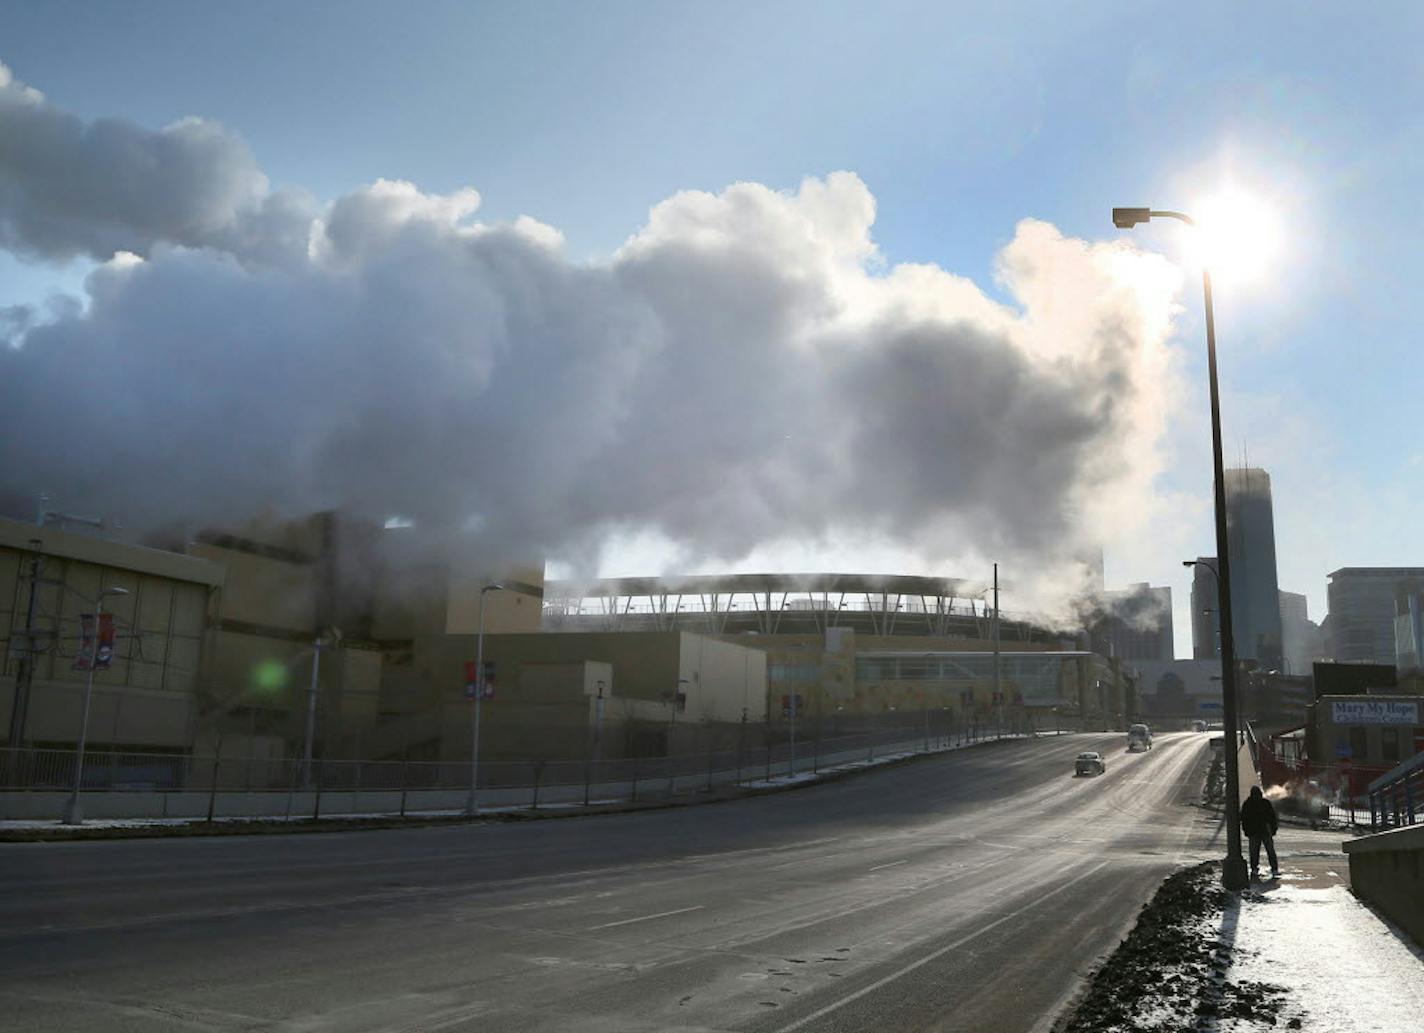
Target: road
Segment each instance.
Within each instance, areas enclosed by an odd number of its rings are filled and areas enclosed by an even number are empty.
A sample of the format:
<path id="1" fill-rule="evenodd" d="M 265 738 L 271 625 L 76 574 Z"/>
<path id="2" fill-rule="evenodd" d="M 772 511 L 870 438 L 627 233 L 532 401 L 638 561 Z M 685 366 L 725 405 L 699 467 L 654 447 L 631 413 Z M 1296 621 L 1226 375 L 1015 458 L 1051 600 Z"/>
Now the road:
<path id="1" fill-rule="evenodd" d="M 1121 734 L 990 744 L 811 788 L 725 803 L 622 815 L 361 833 L 0 845 L 0 1003 L 7 1030 L 598 1031 L 740 1030 L 747 1031 L 1043 1030 L 1098 957 L 1114 945 L 1161 877 L 1182 861 L 1220 853 L 1220 828 L 1189 803 L 1201 793 L 1207 735 L 1161 735 L 1150 753 L 1126 754 Z M 1074 779 L 1072 757 L 1092 747 L 1109 757 L 1105 776 Z"/>

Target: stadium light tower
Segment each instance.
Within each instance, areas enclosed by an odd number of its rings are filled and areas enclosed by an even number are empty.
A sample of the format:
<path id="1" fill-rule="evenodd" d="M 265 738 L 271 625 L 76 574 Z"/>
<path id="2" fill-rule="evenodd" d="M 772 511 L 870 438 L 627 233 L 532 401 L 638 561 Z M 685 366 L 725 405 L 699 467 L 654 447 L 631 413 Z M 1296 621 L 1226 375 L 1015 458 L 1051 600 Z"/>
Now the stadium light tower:
<path id="1" fill-rule="evenodd" d="M 1232 619 L 1225 489 L 1211 276 L 1209 266 L 1203 261 L 1202 268 L 1214 469 L 1214 501 L 1217 549 L 1216 568 L 1220 622 L 1220 645 L 1223 697 L 1223 728 L 1226 793 L 1227 857 L 1223 860 L 1222 883 L 1227 889 L 1242 890 L 1249 886 L 1246 863 L 1241 850 L 1239 815 L 1240 800 L 1237 731 L 1237 692 Z M 1144 206 L 1112 209 L 1113 225 L 1121 229 L 1129 229 L 1155 218 L 1170 218 L 1195 227 L 1195 220 L 1182 212 L 1153 210 Z"/>

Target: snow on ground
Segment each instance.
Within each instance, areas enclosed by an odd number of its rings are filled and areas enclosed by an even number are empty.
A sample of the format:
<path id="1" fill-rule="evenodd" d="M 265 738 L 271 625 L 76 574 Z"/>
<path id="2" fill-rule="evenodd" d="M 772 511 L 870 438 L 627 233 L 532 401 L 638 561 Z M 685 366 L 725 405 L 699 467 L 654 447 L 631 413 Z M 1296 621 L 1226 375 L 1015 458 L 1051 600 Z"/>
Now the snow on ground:
<path id="1" fill-rule="evenodd" d="M 1276 984 L 1287 988 L 1290 1003 L 1283 1016 L 1300 1016 L 1304 1033 L 1399 1033 L 1424 1029 L 1424 952 L 1352 894 L 1340 881 L 1349 869 L 1343 856 L 1339 861 L 1288 865 L 1281 883 L 1243 897 L 1235 929 L 1236 951 L 1230 978 Z M 1226 1031 L 1269 1028 L 1248 1022 L 1238 1026 L 1225 1022 L 1219 1028 Z"/>

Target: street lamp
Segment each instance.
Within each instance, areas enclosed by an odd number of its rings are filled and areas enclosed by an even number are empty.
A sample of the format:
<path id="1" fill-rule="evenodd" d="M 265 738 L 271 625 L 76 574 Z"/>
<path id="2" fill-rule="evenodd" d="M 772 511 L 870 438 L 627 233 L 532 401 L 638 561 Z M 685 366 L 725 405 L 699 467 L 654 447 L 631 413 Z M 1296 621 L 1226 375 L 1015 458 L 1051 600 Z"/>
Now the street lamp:
<path id="1" fill-rule="evenodd" d="M 86 681 L 82 705 L 82 715 L 76 751 L 74 781 L 70 796 L 63 809 L 62 822 L 68 825 L 82 825 L 84 819 L 80 795 L 83 777 L 87 732 L 95 673 L 99 657 L 100 620 L 103 610 L 103 601 L 106 596 L 129 595 L 128 590 L 120 587 L 108 587 L 100 591 L 95 608 L 93 635 L 87 664 Z"/>
<path id="2" fill-rule="evenodd" d="M 308 703 L 305 726 L 303 754 L 303 784 L 310 788 L 313 782 L 314 770 L 314 744 L 319 686 L 321 651 L 326 644 L 338 645 L 342 636 L 339 628 L 328 628 L 325 636 L 319 633 L 314 640 L 311 673 L 308 694 Z"/>
<path id="3" fill-rule="evenodd" d="M 481 587 L 479 594 L 477 648 L 474 707 L 472 717 L 472 754 L 469 797 L 467 801 L 466 813 L 472 817 L 478 814 L 478 774 L 480 739 L 481 704 L 485 693 L 486 681 L 483 663 L 484 615 L 485 594 L 489 592 L 503 590 L 504 586 L 498 583 L 490 583 Z"/>
<path id="4" fill-rule="evenodd" d="M 1237 728 L 1234 644 L 1231 609 L 1228 536 L 1214 321 L 1210 268 L 1203 262 L 1202 271 L 1213 450 L 1215 527 L 1217 544 L 1216 567 L 1220 620 L 1224 739 L 1228 748 L 1224 749 L 1226 784 L 1227 855 L 1223 862 L 1222 883 L 1227 889 L 1240 890 L 1249 887 L 1246 863 L 1241 850 L 1239 816 L 1239 777 L 1236 740 Z M 1185 213 L 1139 208 L 1113 208 L 1112 216 L 1115 227 L 1127 229 L 1155 218 L 1171 218 L 1195 227 L 1195 221 Z"/>

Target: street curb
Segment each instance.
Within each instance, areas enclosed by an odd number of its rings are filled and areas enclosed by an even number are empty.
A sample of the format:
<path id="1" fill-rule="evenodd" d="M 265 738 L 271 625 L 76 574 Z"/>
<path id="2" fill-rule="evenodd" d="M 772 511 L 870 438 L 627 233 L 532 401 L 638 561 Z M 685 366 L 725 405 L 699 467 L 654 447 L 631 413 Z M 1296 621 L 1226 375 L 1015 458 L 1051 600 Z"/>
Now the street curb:
<path id="1" fill-rule="evenodd" d="M 524 810 L 487 813 L 474 818 L 465 815 L 402 817 L 332 817 L 297 822 L 280 819 L 208 822 L 197 820 L 184 824 L 70 828 L 62 825 L 0 831 L 0 843 L 52 843 L 103 840 L 208 837 L 249 835 L 298 834 L 421 828 L 481 824 L 555 820 L 633 813 L 733 802 L 737 800 L 811 788 L 966 750 L 1028 742 L 1025 737 L 999 740 L 985 740 L 950 749 L 914 754 L 867 765 L 826 771 L 815 778 L 779 785 L 727 788 L 692 793 L 683 798 L 618 803 L 556 810 Z"/>

